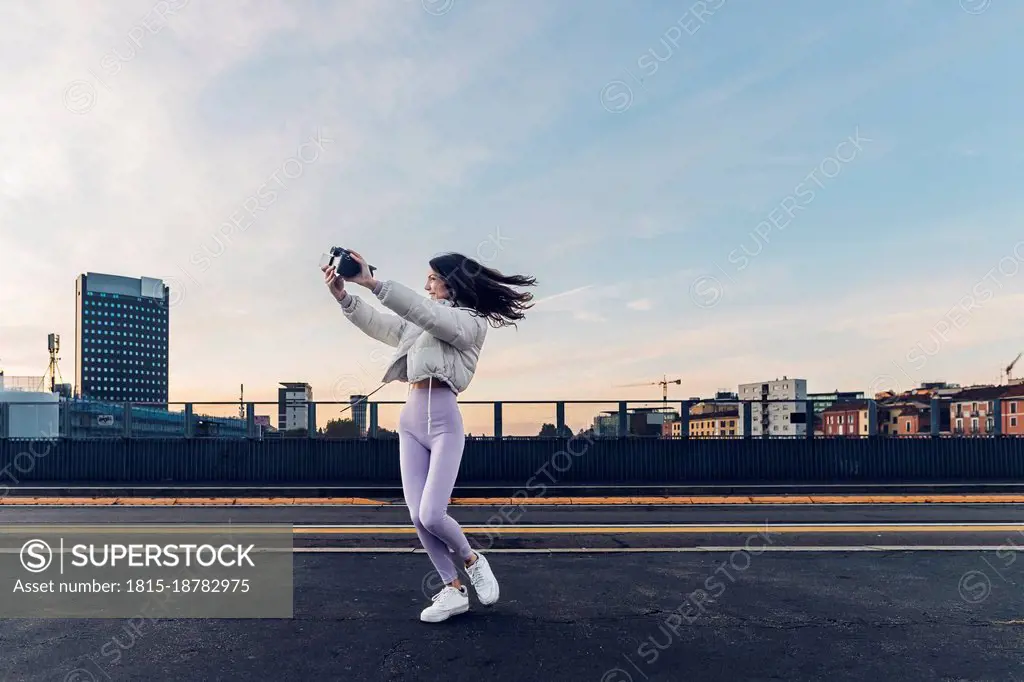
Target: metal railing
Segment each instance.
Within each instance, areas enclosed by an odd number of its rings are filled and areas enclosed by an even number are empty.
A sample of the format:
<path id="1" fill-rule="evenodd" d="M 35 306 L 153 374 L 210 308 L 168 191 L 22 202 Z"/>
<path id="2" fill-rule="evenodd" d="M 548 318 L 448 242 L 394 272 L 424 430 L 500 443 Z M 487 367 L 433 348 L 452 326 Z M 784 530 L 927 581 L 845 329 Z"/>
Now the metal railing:
<path id="1" fill-rule="evenodd" d="M 469 439 L 560 438 L 583 435 L 593 438 L 630 438 L 715 440 L 855 438 L 959 437 L 1004 436 L 1000 401 L 994 402 L 992 428 L 965 435 L 965 429 L 950 428 L 945 415 L 953 416 L 949 402 L 934 398 L 929 406 L 932 417 L 927 431 L 887 433 L 879 424 L 888 424 L 886 403 L 868 399 L 844 412 L 813 411 L 820 400 L 787 399 L 674 401 L 570 400 L 563 401 L 529 400 L 487 401 L 459 400 Z M 56 400 L 50 402 L 0 402 L 0 438 L 51 438 L 91 440 L 109 438 L 152 439 L 183 438 L 231 438 L 263 440 L 286 438 L 329 439 L 388 439 L 397 437 L 398 414 L 405 401 L 309 401 L 282 405 L 277 402 L 115 403 L 87 400 Z M 769 403 L 788 404 L 793 410 L 771 412 L 763 408 Z M 866 414 L 866 430 L 862 421 L 851 425 L 849 415 L 854 412 Z M 527 421 L 516 421 L 513 414 L 521 409 L 532 413 Z M 703 433 L 697 422 L 705 422 L 715 433 Z M 723 419 L 735 422 L 735 427 L 716 426 Z M 733 414 L 715 413 L 715 409 L 732 407 Z M 842 422 L 829 423 L 829 416 L 843 416 Z M 845 433 L 835 433 L 841 425 Z M 576 413 L 570 420 L 569 409 Z"/>
<path id="2" fill-rule="evenodd" d="M 41 391 L 48 386 L 45 376 L 13 375 L 0 375 L 0 390 L 11 391 L 15 391 L 34 392 Z"/>

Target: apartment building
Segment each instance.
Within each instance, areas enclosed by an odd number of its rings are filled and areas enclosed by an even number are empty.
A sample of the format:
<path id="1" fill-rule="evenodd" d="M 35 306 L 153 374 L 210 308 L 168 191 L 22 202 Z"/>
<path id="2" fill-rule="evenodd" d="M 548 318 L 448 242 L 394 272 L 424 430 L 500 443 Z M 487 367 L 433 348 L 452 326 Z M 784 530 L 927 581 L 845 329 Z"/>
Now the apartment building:
<path id="1" fill-rule="evenodd" d="M 1013 382 L 1002 395 L 1002 433 L 1008 435 L 1024 435 L 1024 384 Z"/>
<path id="2" fill-rule="evenodd" d="M 914 405 L 907 405 L 902 410 L 897 419 L 897 427 L 893 435 L 898 436 L 909 436 L 925 434 L 930 432 L 931 426 L 931 411 L 930 407 L 921 407 Z"/>
<path id="3" fill-rule="evenodd" d="M 869 436 L 869 407 L 867 401 L 839 401 L 822 411 L 823 427 L 823 435 L 828 437 L 847 436 Z"/>
<path id="4" fill-rule="evenodd" d="M 278 431 L 298 431 L 305 430 L 308 425 L 308 408 L 307 403 L 313 401 L 312 387 L 307 382 L 282 382 L 278 391 Z"/>
<path id="5" fill-rule="evenodd" d="M 1007 386 L 994 386 L 993 389 L 998 389 L 998 398 L 1001 403 L 999 407 L 1001 413 L 1002 433 L 1009 435 L 1024 435 L 1024 385 L 1015 382 Z M 993 432 L 994 416 L 986 413 L 985 423 L 988 429 L 985 433 Z M 978 407 L 979 419 L 984 407 L 990 410 L 994 405 L 994 400 L 989 401 L 993 403 L 990 407 L 981 402 Z M 961 403 L 961 411 L 967 410 L 967 401 Z M 974 407 L 974 399 L 971 403 L 972 412 Z"/>
<path id="6" fill-rule="evenodd" d="M 949 409 L 952 432 L 956 435 L 989 435 L 995 433 L 995 402 L 1000 401 L 1002 434 L 1011 435 L 1024 435 L 1024 385 L 1012 384 L 1008 385 L 971 387 L 958 393 L 951 398 Z"/>
<path id="7" fill-rule="evenodd" d="M 751 425 L 751 435 L 755 437 L 789 437 L 806 435 L 809 421 L 813 429 L 813 415 L 808 416 L 806 402 L 808 398 L 806 380 L 783 376 L 782 379 L 739 385 L 738 397 L 739 401 L 750 401 Z M 741 404 L 739 414 L 739 432 L 742 436 L 742 424 L 744 411 L 748 406 Z"/>
<path id="8" fill-rule="evenodd" d="M 931 398 L 923 394 L 907 394 L 890 397 L 877 403 L 877 419 L 879 435 L 888 436 L 898 435 L 901 431 L 901 421 L 904 416 L 920 415 L 922 410 L 929 406 Z"/>
<path id="9" fill-rule="evenodd" d="M 706 437 L 710 438 L 729 437 L 735 437 L 741 435 L 739 410 L 738 406 L 722 406 L 715 410 L 704 411 L 697 414 L 691 414 L 689 424 L 689 436 L 694 437 Z"/>
<path id="10" fill-rule="evenodd" d="M 957 393 L 951 398 L 950 415 L 952 430 L 955 435 L 986 435 L 994 432 L 994 401 L 998 400 L 1006 390 L 1006 386 L 982 386 L 967 388 Z"/>

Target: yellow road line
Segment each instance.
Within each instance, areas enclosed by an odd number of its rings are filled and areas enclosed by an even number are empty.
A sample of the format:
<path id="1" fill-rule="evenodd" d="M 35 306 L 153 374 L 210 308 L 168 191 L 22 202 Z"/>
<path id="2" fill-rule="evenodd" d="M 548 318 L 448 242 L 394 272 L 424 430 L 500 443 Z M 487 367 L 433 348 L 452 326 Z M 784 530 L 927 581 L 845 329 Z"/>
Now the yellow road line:
<path id="1" fill-rule="evenodd" d="M 810 524 L 788 523 L 773 524 L 734 523 L 710 524 L 629 525 L 465 525 L 462 529 L 470 534 L 517 536 L 574 535 L 664 535 L 753 534 L 863 534 L 867 532 L 1019 532 L 1024 533 L 1024 523 L 938 523 L 931 525 L 924 523 L 892 523 Z M 240 536 L 279 534 L 288 529 L 281 527 L 240 526 L 228 527 L 220 524 L 171 526 L 134 523 L 127 526 L 93 525 L 10 525 L 0 529 L 0 537 L 7 535 L 23 536 L 32 532 L 39 534 L 58 535 L 73 532 L 91 532 L 98 535 L 151 535 L 210 534 L 218 536 L 230 535 L 232 531 Z M 416 536 L 416 528 L 412 526 L 384 525 L 328 525 L 320 526 L 298 525 L 292 527 L 292 534 L 298 536 Z"/>
<path id="2" fill-rule="evenodd" d="M 914 524 L 902 525 L 896 524 L 812 525 L 783 524 L 775 525 L 736 525 L 598 526 L 463 526 L 464 532 L 505 535 L 590 534 L 706 534 L 713 533 L 876 533 L 880 532 L 901 533 L 917 533 L 930 532 L 947 533 L 1008 532 L 1013 531 L 1024 532 L 1024 524 L 940 524 L 934 525 Z M 293 533 L 315 535 L 327 534 L 348 535 L 411 535 L 416 533 L 414 527 L 378 526 L 356 526 L 350 527 L 327 526 L 323 527 L 296 527 Z"/>
<path id="3" fill-rule="evenodd" d="M 923 533 L 1024 533 L 1024 523 L 984 523 L 972 524 L 880 523 L 820 524 L 681 524 L 647 525 L 630 524 L 614 525 L 501 525 L 490 526 L 472 525 L 462 526 L 465 533 L 514 536 L 523 535 L 568 535 L 671 534 L 808 534 Z M 0 535 L 35 533 L 54 534 L 81 532 L 104 534 L 169 534 L 212 533 L 218 535 L 276 534 L 288 531 L 279 524 L 245 524 L 226 527 L 222 524 L 151 524 L 140 523 L 126 526 L 60 524 L 56 525 L 10 525 L 0 529 Z M 292 527 L 292 535 L 416 535 L 414 526 L 380 525 L 298 525 Z"/>
<path id="4" fill-rule="evenodd" d="M 253 526 L 242 524 L 227 524 L 217 523 L 202 525 L 183 524 L 174 526 L 156 525 L 145 523 L 128 523 L 120 526 L 110 525 L 64 524 L 30 525 L 12 524 L 0 528 L 0 537 L 7 535 L 21 536 L 30 533 L 38 533 L 52 535 L 82 533 L 91 533 L 99 535 L 132 534 L 144 535 L 155 534 L 210 534 L 220 536 L 262 534 L 280 534 L 288 532 L 287 524 L 268 524 L 260 526 Z"/>
<path id="5" fill-rule="evenodd" d="M 883 495 L 867 494 L 863 495 L 687 496 L 600 497 L 544 497 L 452 498 L 449 503 L 454 506 L 602 506 L 625 505 L 763 505 L 792 504 L 796 505 L 847 504 L 931 504 L 939 503 L 956 504 L 1024 504 L 1024 494 L 971 494 L 957 495 L 953 494 Z M 404 502 L 399 500 L 356 497 L 334 498 L 241 498 L 225 497 L 207 498 L 185 497 L 20 497 L 0 496 L 0 506 L 116 506 L 120 507 L 165 506 L 252 506 L 267 507 L 290 506 L 404 506 Z"/>

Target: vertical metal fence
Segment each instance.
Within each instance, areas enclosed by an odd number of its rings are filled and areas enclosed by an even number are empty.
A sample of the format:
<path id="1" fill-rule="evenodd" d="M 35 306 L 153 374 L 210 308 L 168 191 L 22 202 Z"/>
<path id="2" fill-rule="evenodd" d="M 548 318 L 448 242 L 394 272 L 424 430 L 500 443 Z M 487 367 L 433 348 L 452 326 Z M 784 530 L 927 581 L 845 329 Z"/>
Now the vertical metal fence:
<path id="1" fill-rule="evenodd" d="M 560 484 L 649 484 L 756 483 L 788 484 L 803 483 L 1011 482 L 1024 478 L 1024 440 L 1018 438 L 824 439 L 666 439 L 573 436 L 569 438 L 478 439 L 466 441 L 460 472 L 460 484 L 512 484 L 535 492 Z M 200 483 L 265 484 L 298 483 L 400 485 L 399 445 L 396 439 L 327 440 L 323 439 L 65 439 L 8 439 L 0 442 L 0 490 L 30 482 L 92 483 Z"/>

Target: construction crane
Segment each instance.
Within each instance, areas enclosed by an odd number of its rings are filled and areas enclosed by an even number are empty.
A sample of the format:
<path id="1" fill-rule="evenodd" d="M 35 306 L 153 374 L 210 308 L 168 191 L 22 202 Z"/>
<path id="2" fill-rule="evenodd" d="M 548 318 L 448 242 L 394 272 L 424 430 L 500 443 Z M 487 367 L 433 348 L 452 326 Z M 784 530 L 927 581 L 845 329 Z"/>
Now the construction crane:
<path id="1" fill-rule="evenodd" d="M 1011 372 L 1014 366 L 1017 362 L 1024 354 L 1024 352 L 1020 352 L 1016 357 L 1005 369 L 1006 378 L 1008 385 L 1012 379 Z"/>
<path id="2" fill-rule="evenodd" d="M 663 402 L 667 403 L 667 388 L 669 384 L 673 384 L 681 385 L 681 379 L 668 380 L 663 376 L 663 380 L 654 382 L 648 382 L 629 384 L 617 385 L 617 387 L 633 387 L 657 385 L 663 386 Z"/>

